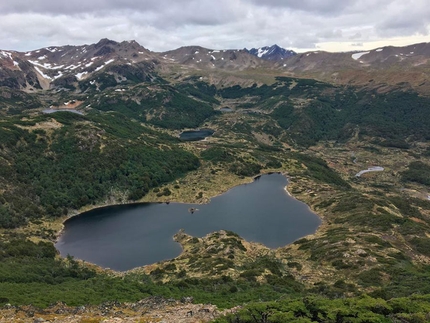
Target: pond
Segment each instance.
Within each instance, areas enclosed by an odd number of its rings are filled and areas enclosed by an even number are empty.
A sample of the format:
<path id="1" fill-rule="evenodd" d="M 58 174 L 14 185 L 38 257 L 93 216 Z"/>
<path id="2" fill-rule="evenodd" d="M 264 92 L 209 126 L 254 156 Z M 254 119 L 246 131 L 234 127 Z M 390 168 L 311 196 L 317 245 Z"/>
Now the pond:
<path id="1" fill-rule="evenodd" d="M 179 136 L 180 139 L 186 141 L 196 141 L 205 139 L 205 138 L 213 135 L 215 131 L 211 129 L 201 129 L 197 130 L 193 130 L 183 131 Z"/>
<path id="2" fill-rule="evenodd" d="M 379 166 L 372 166 L 365 170 L 362 170 L 355 175 L 356 177 L 360 177 L 362 175 L 366 173 L 373 172 L 379 172 L 384 171 L 384 168 Z"/>
<path id="3" fill-rule="evenodd" d="M 70 255 L 110 269 L 122 271 L 176 257 L 181 253 L 181 246 L 173 240 L 173 236 L 181 229 L 193 236 L 201 237 L 209 233 L 220 230 L 229 230 L 238 234 L 248 241 L 259 242 L 271 248 L 284 246 L 304 236 L 314 233 L 322 221 L 311 211 L 307 205 L 289 196 L 284 189 L 287 183 L 286 177 L 280 174 L 262 175 L 252 183 L 238 186 L 221 195 L 215 197 L 207 204 L 202 205 L 179 203 L 149 203 L 114 206 L 96 209 L 76 216 L 65 222 L 65 228 L 56 245 L 62 256 Z M 190 213 L 190 208 L 198 208 L 197 212 Z"/>
<path id="4" fill-rule="evenodd" d="M 80 111 L 73 109 L 45 109 L 41 111 L 46 114 L 49 114 L 57 112 L 64 112 L 64 111 L 73 113 L 82 115 L 84 114 Z"/>

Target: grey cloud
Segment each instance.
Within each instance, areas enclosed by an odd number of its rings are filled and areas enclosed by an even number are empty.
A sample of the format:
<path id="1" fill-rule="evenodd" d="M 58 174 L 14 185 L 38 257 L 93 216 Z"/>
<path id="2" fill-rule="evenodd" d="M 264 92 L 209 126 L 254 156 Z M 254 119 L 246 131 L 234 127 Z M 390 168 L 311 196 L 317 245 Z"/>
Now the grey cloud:
<path id="1" fill-rule="evenodd" d="M 5 13 L 26 13 L 30 12 L 35 13 L 58 14 L 66 14 L 89 13 L 116 10 L 134 10 L 145 11 L 159 9 L 161 5 L 160 1 L 147 1 L 119 0 L 76 0 L 70 1 L 48 0 L 32 0 L 31 2 L 26 0 L 15 0 L 13 1 L 3 1 L 0 4 L 0 12 Z"/>
<path id="2" fill-rule="evenodd" d="M 317 37 L 325 39 L 334 39 L 341 38 L 342 36 L 342 30 L 336 29 L 338 30 L 327 30 L 319 32 L 316 35 Z"/>
<path id="3" fill-rule="evenodd" d="M 267 0 L 263 1 L 259 0 L 246 0 L 258 6 L 275 7 L 280 7 L 295 10 L 299 10 L 309 12 L 329 14 L 336 14 L 342 11 L 351 6 L 359 0 L 344 0 L 340 1 L 336 0 L 299 0 L 301 1 L 293 0 Z"/>
<path id="4" fill-rule="evenodd" d="M 415 16 L 416 17 L 397 17 L 390 20 L 387 20 L 377 26 L 377 30 L 379 34 L 387 36 L 404 36 L 418 34 L 428 35 L 428 25 L 430 24 L 430 20 L 423 18 L 419 19 Z"/>
<path id="5" fill-rule="evenodd" d="M 412 3 L 412 1 L 407 1 L 403 2 L 397 1 L 393 1 L 387 9 L 386 13 L 383 17 L 383 20 L 376 24 L 376 30 L 380 35 L 391 36 L 401 36 L 417 34 L 427 34 L 430 23 L 430 7 L 426 0 L 417 0 Z"/>
<path id="6" fill-rule="evenodd" d="M 360 39 L 362 36 L 361 32 L 358 32 L 348 37 L 348 39 L 352 40 L 356 39 Z"/>
<path id="7" fill-rule="evenodd" d="M 156 22 L 160 26 L 164 24 L 168 26 L 186 23 L 199 25 L 218 24 L 235 17 L 239 12 L 235 6 L 236 1 L 219 0 L 215 1 L 203 0 L 177 0 L 168 2 L 160 0 L 145 0 L 141 1 L 129 0 L 75 0 L 71 1 L 51 0 L 14 0 L 12 1 L 0 1 L 0 11 L 2 14 L 15 13 L 36 13 L 48 15 L 76 15 L 87 14 L 95 16 L 141 15 L 141 23 L 152 23 Z"/>
<path id="8" fill-rule="evenodd" d="M 363 47 L 363 43 L 351 43 L 350 45 L 353 47 Z"/>
<path id="9" fill-rule="evenodd" d="M 102 38 L 110 38 L 118 41 L 134 39 L 149 49 L 161 51 L 192 44 L 213 48 L 234 48 L 255 47 L 277 43 L 297 50 L 315 48 L 323 43 L 341 43 L 354 48 L 351 44 L 363 42 L 367 45 L 371 42 L 389 37 L 427 33 L 429 25 L 430 12 L 425 0 L 325 0 L 282 0 L 178 0 L 174 1 L 152 0 L 76 0 L 72 1 L 52 0 L 0 0 L 0 47 L 10 49 L 31 49 L 53 45 L 93 43 Z"/>

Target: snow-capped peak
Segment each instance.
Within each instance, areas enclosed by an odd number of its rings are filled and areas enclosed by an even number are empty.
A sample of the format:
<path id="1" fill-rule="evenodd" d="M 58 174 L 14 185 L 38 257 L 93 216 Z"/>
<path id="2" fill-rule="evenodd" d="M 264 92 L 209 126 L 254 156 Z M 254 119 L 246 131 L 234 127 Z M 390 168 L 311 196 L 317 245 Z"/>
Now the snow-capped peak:
<path id="1" fill-rule="evenodd" d="M 291 50 L 287 50 L 275 44 L 275 45 L 270 46 L 266 46 L 258 48 L 246 49 L 244 50 L 251 54 L 260 58 L 268 60 L 282 60 L 289 57 L 296 55 L 296 53 L 295 52 Z"/>

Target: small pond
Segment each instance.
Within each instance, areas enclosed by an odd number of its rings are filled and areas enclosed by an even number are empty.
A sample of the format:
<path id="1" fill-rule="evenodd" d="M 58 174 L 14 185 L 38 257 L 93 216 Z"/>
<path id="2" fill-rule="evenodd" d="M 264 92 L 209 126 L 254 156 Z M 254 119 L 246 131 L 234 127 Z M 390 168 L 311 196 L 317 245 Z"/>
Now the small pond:
<path id="1" fill-rule="evenodd" d="M 197 141 L 205 139 L 205 138 L 213 135 L 215 131 L 211 129 L 201 129 L 197 130 L 193 130 L 183 131 L 179 136 L 180 139 L 186 141 Z"/>
<path id="2" fill-rule="evenodd" d="M 64 112 L 64 111 L 73 113 L 83 115 L 83 113 L 82 112 L 75 109 L 44 109 L 42 112 L 46 114 L 49 114 L 57 112 Z"/>
<path id="3" fill-rule="evenodd" d="M 362 170 L 355 175 L 356 177 L 360 177 L 362 175 L 366 173 L 373 172 L 379 172 L 384 171 L 384 168 L 379 166 L 372 166 L 365 170 Z"/>

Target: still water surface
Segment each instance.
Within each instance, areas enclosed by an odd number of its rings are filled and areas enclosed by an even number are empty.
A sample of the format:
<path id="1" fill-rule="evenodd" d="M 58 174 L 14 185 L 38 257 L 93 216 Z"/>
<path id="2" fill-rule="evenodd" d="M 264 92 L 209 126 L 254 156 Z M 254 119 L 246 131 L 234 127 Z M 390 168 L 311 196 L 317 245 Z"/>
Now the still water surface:
<path id="1" fill-rule="evenodd" d="M 201 129 L 197 130 L 192 130 L 184 131 L 180 133 L 179 138 L 184 141 L 197 141 L 202 140 L 213 135 L 214 134 L 214 130 L 210 129 Z"/>
<path id="2" fill-rule="evenodd" d="M 57 112 L 69 112 L 82 115 L 84 114 L 82 112 L 75 109 L 54 109 L 48 108 L 50 109 L 44 109 L 42 112 L 46 114 L 49 114 Z"/>
<path id="3" fill-rule="evenodd" d="M 201 205 L 177 203 L 150 203 L 115 206 L 97 209 L 78 215 L 65 222 L 65 229 L 56 246 L 63 256 L 70 255 L 102 266 L 122 271 L 176 257 L 181 253 L 181 246 L 173 240 L 173 236 L 181 229 L 193 236 L 201 237 L 209 233 L 223 229 L 234 231 L 247 240 L 262 243 L 271 248 L 277 248 L 314 232 L 321 223 L 319 217 L 310 211 L 307 205 L 289 196 L 284 189 L 288 180 L 281 174 L 263 175 L 252 183 L 238 186 L 219 196 L 213 198 L 209 204 Z M 193 214 L 189 213 L 190 208 L 200 209 Z"/>

